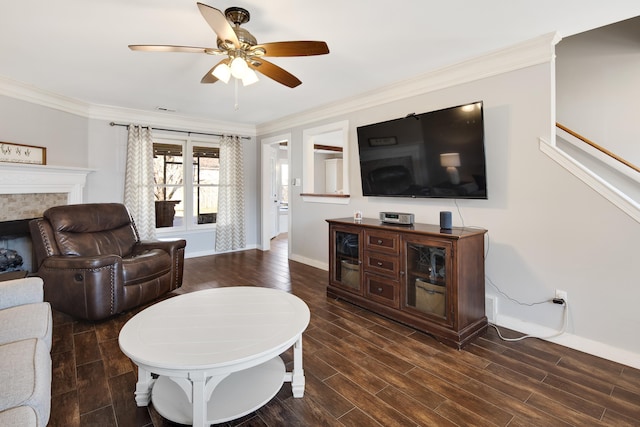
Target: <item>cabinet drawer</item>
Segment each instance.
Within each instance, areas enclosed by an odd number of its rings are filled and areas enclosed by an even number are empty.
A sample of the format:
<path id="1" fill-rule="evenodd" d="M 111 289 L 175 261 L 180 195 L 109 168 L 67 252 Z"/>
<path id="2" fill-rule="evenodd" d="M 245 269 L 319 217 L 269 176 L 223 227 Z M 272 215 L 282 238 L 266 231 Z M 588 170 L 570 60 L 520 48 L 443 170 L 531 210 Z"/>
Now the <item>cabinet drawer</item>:
<path id="1" fill-rule="evenodd" d="M 399 257 L 375 252 L 366 251 L 364 257 L 364 266 L 365 270 L 375 272 L 382 275 L 388 276 L 395 279 L 399 279 Z"/>
<path id="2" fill-rule="evenodd" d="M 388 232 L 377 230 L 365 230 L 365 248 L 376 251 L 391 254 L 399 254 L 399 235 L 396 233 Z"/>
<path id="3" fill-rule="evenodd" d="M 365 273 L 365 296 L 372 300 L 392 307 L 399 308 L 399 282 L 387 278 Z"/>

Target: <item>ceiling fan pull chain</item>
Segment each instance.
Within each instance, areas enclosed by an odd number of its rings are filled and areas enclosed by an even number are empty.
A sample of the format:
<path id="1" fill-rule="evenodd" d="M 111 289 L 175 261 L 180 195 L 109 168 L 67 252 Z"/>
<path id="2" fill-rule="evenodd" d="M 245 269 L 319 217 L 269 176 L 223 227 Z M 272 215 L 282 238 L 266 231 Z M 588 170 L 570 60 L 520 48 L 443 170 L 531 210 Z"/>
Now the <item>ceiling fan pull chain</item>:
<path id="1" fill-rule="evenodd" d="M 239 110 L 238 93 L 238 79 L 236 78 L 234 78 L 235 94 L 235 101 L 234 110 Z"/>

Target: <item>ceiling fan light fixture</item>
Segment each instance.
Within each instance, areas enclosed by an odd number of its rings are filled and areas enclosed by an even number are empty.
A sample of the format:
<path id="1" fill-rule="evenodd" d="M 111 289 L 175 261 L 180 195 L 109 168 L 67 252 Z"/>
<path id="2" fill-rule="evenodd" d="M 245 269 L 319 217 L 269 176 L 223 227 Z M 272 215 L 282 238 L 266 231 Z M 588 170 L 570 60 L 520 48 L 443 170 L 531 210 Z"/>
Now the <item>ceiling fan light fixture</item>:
<path id="1" fill-rule="evenodd" d="M 256 72 L 251 69 L 249 67 L 242 78 L 243 87 L 244 86 L 248 86 L 255 83 L 259 81 L 259 79 Z"/>
<path id="2" fill-rule="evenodd" d="M 216 35 L 217 48 L 209 47 L 180 46 L 172 45 L 128 45 L 131 50 L 154 52 L 178 52 L 201 53 L 209 55 L 220 55 L 226 57 L 203 76 L 200 83 L 214 83 L 220 80 L 227 84 L 232 76 L 236 79 L 235 84 L 237 89 L 239 79 L 246 86 L 258 81 L 256 70 L 261 74 L 279 83 L 291 88 L 296 87 L 302 83 L 298 78 L 282 68 L 268 61 L 262 57 L 291 57 L 329 54 L 327 43 L 320 41 L 289 41 L 258 44 L 256 38 L 247 30 L 240 26 L 249 21 L 251 16 L 247 10 L 239 7 L 230 7 L 223 12 L 213 7 L 198 2 L 197 6 L 202 16 Z"/>
<path id="3" fill-rule="evenodd" d="M 248 65 L 244 59 L 240 57 L 235 57 L 231 62 L 230 67 L 231 75 L 238 79 L 242 79 L 248 71 L 249 69 Z"/>
<path id="4" fill-rule="evenodd" d="M 231 75 L 231 70 L 227 64 L 224 63 L 220 63 L 222 64 L 217 65 L 212 72 L 213 77 L 214 76 L 225 83 L 228 83 L 230 79 Z"/>

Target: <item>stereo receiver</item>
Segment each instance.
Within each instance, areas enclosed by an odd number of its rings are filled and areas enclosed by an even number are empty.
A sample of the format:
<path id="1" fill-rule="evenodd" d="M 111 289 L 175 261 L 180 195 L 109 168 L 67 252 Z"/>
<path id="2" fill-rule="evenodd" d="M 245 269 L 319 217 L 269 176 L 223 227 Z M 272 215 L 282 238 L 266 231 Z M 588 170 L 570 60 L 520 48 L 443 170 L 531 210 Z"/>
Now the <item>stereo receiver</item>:
<path id="1" fill-rule="evenodd" d="M 414 214 L 409 213 L 391 212 L 380 212 L 379 216 L 381 221 L 385 223 L 389 223 L 405 225 L 412 225 L 414 222 Z"/>

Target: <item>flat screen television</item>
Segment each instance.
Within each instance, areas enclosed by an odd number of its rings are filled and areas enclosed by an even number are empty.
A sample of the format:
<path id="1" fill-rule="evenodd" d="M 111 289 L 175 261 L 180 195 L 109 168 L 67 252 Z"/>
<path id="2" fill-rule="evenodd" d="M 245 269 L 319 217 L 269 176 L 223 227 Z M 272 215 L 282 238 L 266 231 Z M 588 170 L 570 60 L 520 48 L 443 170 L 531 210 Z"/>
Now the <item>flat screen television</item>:
<path id="1" fill-rule="evenodd" d="M 363 195 L 385 197 L 487 199 L 486 167 L 484 141 L 483 101 L 458 106 L 419 114 L 411 114 L 405 117 L 358 127 L 357 132 Z"/>

